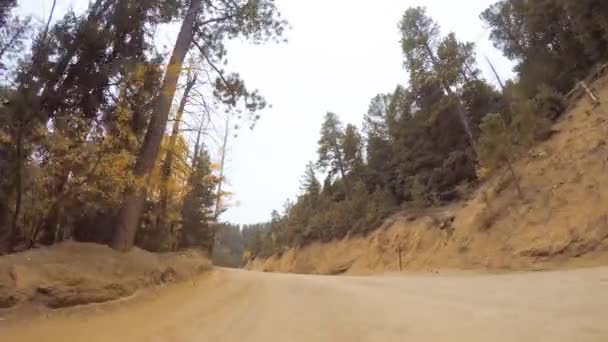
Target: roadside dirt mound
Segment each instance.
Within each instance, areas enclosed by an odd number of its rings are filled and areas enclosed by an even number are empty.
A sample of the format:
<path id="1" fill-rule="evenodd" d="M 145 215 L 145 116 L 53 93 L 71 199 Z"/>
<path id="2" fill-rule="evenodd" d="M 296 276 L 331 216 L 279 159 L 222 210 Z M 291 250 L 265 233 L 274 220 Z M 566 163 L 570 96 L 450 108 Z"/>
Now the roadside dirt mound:
<path id="1" fill-rule="evenodd" d="M 246 268 L 274 272 L 287 272 L 321 274 L 360 274 L 399 271 L 399 254 L 401 254 L 401 269 L 426 271 L 439 268 L 478 269 L 501 271 L 529 270 L 608 265 L 608 103 L 594 108 L 586 98 L 581 98 L 554 127 L 555 134 L 547 141 L 537 146 L 516 164 L 524 195 L 520 199 L 513 183 L 506 174 L 497 175 L 478 189 L 468 201 L 446 208 L 436 208 L 418 213 L 402 213 L 391 218 L 382 227 L 366 237 L 349 238 L 326 244 L 313 244 L 303 248 L 293 249 L 265 260 L 254 260 Z M 605 78 L 595 83 L 594 89 L 600 99 L 608 99 L 608 84 Z"/>
<path id="2" fill-rule="evenodd" d="M 39 303 L 52 308 L 56 308 L 111 301 L 132 295 L 140 288 L 188 279 L 211 268 L 210 262 L 203 256 L 195 252 L 176 253 L 159 255 L 135 249 L 128 253 L 120 253 L 102 245 L 67 242 L 53 247 L 34 250 L 8 256 L 0 257 L 0 308 L 9 308 L 25 302 Z"/>

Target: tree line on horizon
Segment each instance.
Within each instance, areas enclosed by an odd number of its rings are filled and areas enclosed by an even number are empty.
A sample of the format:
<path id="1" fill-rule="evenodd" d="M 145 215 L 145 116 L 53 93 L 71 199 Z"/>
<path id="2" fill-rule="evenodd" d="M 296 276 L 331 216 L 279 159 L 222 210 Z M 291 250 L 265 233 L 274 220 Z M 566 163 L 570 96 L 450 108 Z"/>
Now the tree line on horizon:
<path id="1" fill-rule="evenodd" d="M 597 0 L 572 1 L 568 0 L 499 0 L 481 13 L 480 18 L 490 31 L 490 38 L 496 48 L 514 63 L 516 78 L 504 81 L 495 73 L 495 86 L 480 74 L 474 43 L 459 41 L 454 33 L 442 34 L 439 24 L 431 18 L 424 7 L 409 7 L 398 24 L 405 67 L 409 74 L 408 86 L 398 85 L 393 91 L 379 94 L 372 99 L 361 126 L 343 123 L 336 113 L 327 113 L 321 128 L 318 144 L 318 158 L 307 165 L 301 181 L 301 192 L 295 200 L 288 200 L 281 211 L 273 211 L 270 222 L 253 226 L 255 239 L 249 239 L 247 258 L 264 257 L 316 241 L 328 241 L 356 234 L 364 234 L 379 227 L 384 219 L 401 209 L 441 205 L 460 199 L 466 187 L 500 170 L 506 169 L 520 197 L 526 196 L 512 165 L 515 159 L 536 143 L 549 138 L 551 124 L 566 108 L 565 95 L 598 65 L 608 61 L 608 3 Z"/>

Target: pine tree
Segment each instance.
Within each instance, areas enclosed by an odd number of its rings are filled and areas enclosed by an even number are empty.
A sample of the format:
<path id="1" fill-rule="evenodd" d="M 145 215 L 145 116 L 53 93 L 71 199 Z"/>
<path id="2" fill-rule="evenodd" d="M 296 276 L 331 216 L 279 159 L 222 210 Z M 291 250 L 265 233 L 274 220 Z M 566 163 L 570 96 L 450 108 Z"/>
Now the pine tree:
<path id="1" fill-rule="evenodd" d="M 301 183 L 301 190 L 303 194 L 307 199 L 311 208 L 315 208 L 318 203 L 321 193 L 321 185 L 318 180 L 315 173 L 315 168 L 314 163 L 311 162 L 307 165 L 305 173 L 302 178 Z"/>
<path id="2" fill-rule="evenodd" d="M 482 13 L 481 17 L 491 29 L 490 38 L 498 49 L 502 50 L 507 57 L 517 62 L 516 70 L 519 77 L 516 88 L 527 98 L 532 98 L 543 84 L 550 86 L 563 93 L 570 91 L 578 79 L 585 78 L 589 72 L 596 64 L 605 62 L 608 58 L 608 26 L 603 18 L 608 12 L 608 7 L 604 2 L 595 0 L 573 1 L 564 0 L 548 1 L 500 0 Z"/>
<path id="3" fill-rule="evenodd" d="M 452 87 L 461 87 L 473 81 L 478 81 L 480 72 L 476 66 L 475 45 L 472 43 L 463 43 L 458 41 L 454 33 L 450 33 L 440 42 L 437 48 L 437 55 L 439 66 L 439 73 L 444 80 Z"/>
<path id="4" fill-rule="evenodd" d="M 182 226 L 179 245 L 182 248 L 198 248 L 212 255 L 215 234 L 213 222 L 213 208 L 215 201 L 215 188 L 217 184 L 217 180 L 212 174 L 209 155 L 204 149 L 198 157 L 193 171 L 188 182 L 188 186 L 190 190 L 186 195 L 184 199 L 182 211 Z"/>
<path id="5" fill-rule="evenodd" d="M 452 87 L 455 86 L 460 76 L 465 80 L 467 73 L 464 66 L 471 64 L 472 44 L 462 45 L 456 42 L 454 36 L 448 36 L 447 40 L 442 44 L 440 36 L 440 27 L 427 14 L 425 9 L 421 7 L 407 9 L 399 25 L 402 36 L 401 44 L 406 60 L 406 67 L 410 73 L 410 81 L 415 85 L 424 86 L 435 79 L 439 83 L 450 100 L 456 103 L 456 112 L 459 120 L 468 138 L 471 147 L 475 146 L 474 136 L 464 107 Z M 440 59 L 444 55 L 448 56 L 447 61 Z M 438 50 L 442 54 L 438 57 Z"/>
<path id="6" fill-rule="evenodd" d="M 11 76 L 6 73 L 7 69 L 7 66 L 5 62 L 7 58 L 14 61 L 20 57 L 24 50 L 28 33 L 31 33 L 30 24 L 31 26 L 31 18 L 21 18 L 17 16 L 10 16 L 5 13 L 3 14 L 0 6 L 0 71 L 2 71 L 4 77 Z"/>
<path id="7" fill-rule="evenodd" d="M 356 126 L 348 124 L 344 132 L 341 143 L 341 148 L 344 155 L 344 162 L 349 173 L 361 176 L 363 169 L 362 138 Z"/>
<path id="8" fill-rule="evenodd" d="M 319 158 L 317 164 L 322 170 L 326 170 L 331 176 L 339 174 L 343 183 L 345 192 L 347 197 L 350 196 L 350 187 L 347 178 L 347 166 L 345 162 L 342 144 L 344 137 L 344 132 L 342 124 L 336 114 L 330 112 L 326 114 L 321 130 L 321 136 L 318 143 L 318 154 Z"/>

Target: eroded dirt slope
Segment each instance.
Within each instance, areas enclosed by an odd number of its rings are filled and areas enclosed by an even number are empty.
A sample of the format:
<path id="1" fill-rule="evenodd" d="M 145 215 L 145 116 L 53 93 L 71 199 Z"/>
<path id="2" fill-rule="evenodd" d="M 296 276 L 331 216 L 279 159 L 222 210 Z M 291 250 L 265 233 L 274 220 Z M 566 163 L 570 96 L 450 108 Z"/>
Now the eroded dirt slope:
<path id="1" fill-rule="evenodd" d="M 365 237 L 350 238 L 326 244 L 313 244 L 303 248 L 293 249 L 266 260 L 254 260 L 246 268 L 266 271 L 320 274 L 352 273 L 361 274 L 399 270 L 399 250 L 401 250 L 402 267 L 406 270 L 425 270 L 443 268 L 505 270 L 524 270 L 601 265 L 608 265 L 608 87 L 606 78 L 594 83 L 594 89 L 600 99 L 607 99 L 601 106 L 594 108 L 587 98 L 579 99 L 554 127 L 555 133 L 549 140 L 539 145 L 517 162 L 516 169 L 520 177 L 524 195 L 523 199 L 518 198 L 514 185 L 503 173 L 485 182 L 467 201 L 447 208 L 436 208 L 419 213 L 402 213 L 388 220 L 382 228 Z"/>
<path id="2" fill-rule="evenodd" d="M 0 257 L 0 309 L 16 306 L 23 303 L 31 302 L 55 308 L 84 304 L 104 302 L 130 296 L 139 289 L 165 283 L 189 279 L 211 268 L 210 262 L 200 254 L 192 252 L 167 254 L 154 254 L 135 248 L 131 252 L 123 254 L 101 245 L 68 242 L 51 247 L 33 250 L 22 253 Z"/>

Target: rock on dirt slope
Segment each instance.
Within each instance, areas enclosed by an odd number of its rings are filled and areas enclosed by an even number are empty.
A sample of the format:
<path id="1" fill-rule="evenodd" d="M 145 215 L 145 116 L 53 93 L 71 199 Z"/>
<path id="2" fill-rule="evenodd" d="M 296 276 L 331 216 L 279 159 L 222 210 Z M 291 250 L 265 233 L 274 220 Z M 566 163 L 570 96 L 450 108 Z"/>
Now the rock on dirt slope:
<path id="1" fill-rule="evenodd" d="M 401 250 L 402 268 L 412 270 L 426 270 L 440 268 L 503 270 L 526 270 L 603 265 L 608 263 L 608 102 L 595 108 L 587 98 L 580 98 L 554 126 L 555 134 L 547 141 L 537 146 L 516 164 L 525 198 L 519 199 L 514 186 L 505 175 L 497 175 L 484 184 L 465 202 L 446 208 L 435 208 L 422 213 L 401 213 L 388 220 L 382 227 L 366 237 L 356 237 L 325 244 L 316 243 L 303 248 L 293 249 L 265 260 L 255 260 L 246 267 L 256 270 L 319 274 L 335 274 L 340 273 L 361 274 L 399 270 L 399 250 Z M 604 78 L 594 83 L 594 89 L 600 99 L 608 99 L 608 79 Z"/>
<path id="2" fill-rule="evenodd" d="M 33 250 L 13 255 L 0 257 L 0 308 L 12 307 L 25 302 L 39 303 L 52 308 L 66 307 L 84 304 L 104 302 L 130 296 L 141 288 L 171 282 L 188 279 L 211 268 L 210 262 L 203 256 L 193 252 L 159 255 L 137 249 L 125 254 L 117 252 L 106 246 L 68 242 L 53 247 Z"/>

